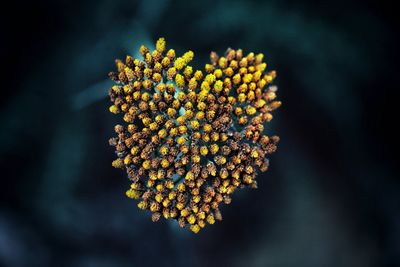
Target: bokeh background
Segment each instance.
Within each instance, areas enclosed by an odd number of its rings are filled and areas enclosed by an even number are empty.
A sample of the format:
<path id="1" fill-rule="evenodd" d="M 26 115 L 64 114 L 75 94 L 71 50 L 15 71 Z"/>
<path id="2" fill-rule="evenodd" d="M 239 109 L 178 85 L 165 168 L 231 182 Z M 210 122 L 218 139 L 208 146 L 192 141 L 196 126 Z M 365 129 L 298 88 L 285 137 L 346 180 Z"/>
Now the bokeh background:
<path id="1" fill-rule="evenodd" d="M 12 1 L 10 7 L 2 7 L 0 52 L 2 71 L 0 130 L 1 181 L 0 190 L 0 266 L 276 266 L 361 266 L 400 266 L 400 195 L 398 173 L 398 98 L 393 94 L 398 88 L 399 59 L 395 8 L 381 1 L 277 1 L 162 1 L 150 0 L 26 1 Z M 211 50 L 222 53 L 229 47 L 264 53 L 269 66 L 278 72 L 279 97 L 284 102 L 266 132 L 282 136 L 278 152 L 271 157 L 271 169 L 258 177 L 259 189 L 235 193 L 232 204 L 222 208 L 224 220 L 194 235 L 169 221 L 152 223 L 148 214 L 137 209 L 135 202 L 126 198 L 124 194 L 129 184 L 124 173 L 111 167 L 114 154 L 107 141 L 113 134 L 113 127 L 120 119 L 108 112 L 109 101 L 105 94 L 111 84 L 107 79 L 107 73 L 114 68 L 114 59 L 136 51 L 142 43 L 151 46 L 160 35 L 166 37 L 169 46 L 180 52 L 190 49 L 195 52 L 195 66 L 203 67 Z"/>

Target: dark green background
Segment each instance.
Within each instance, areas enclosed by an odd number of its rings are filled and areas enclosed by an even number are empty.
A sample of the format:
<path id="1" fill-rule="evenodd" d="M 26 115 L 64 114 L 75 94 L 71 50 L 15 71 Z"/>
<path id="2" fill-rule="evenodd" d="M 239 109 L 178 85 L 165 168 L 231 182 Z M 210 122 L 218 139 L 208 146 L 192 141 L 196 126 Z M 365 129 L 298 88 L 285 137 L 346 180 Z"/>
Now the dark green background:
<path id="1" fill-rule="evenodd" d="M 400 214 L 398 167 L 398 98 L 393 94 L 398 88 L 398 50 L 395 7 L 380 1 L 161 1 L 150 0 L 136 1 L 101 0 L 93 1 L 17 1 L 8 8 L 2 7 L 0 52 L 2 71 L 0 130 L 1 182 L 0 201 L 0 266 L 288 266 L 318 267 L 323 266 L 395 266 L 400 263 Z M 127 53 L 135 54 L 141 43 L 151 45 L 160 36 L 165 36 L 169 46 L 180 52 L 190 49 L 195 52 L 195 65 L 200 68 L 205 64 L 211 49 L 222 54 L 227 47 L 242 48 L 246 52 L 263 52 L 271 69 L 277 69 L 277 83 L 283 106 L 274 113 L 273 123 L 266 128 L 267 134 L 277 134 L 282 137 L 278 152 L 272 156 L 270 170 L 258 177 L 259 189 L 234 193 L 232 205 L 222 207 L 223 221 L 207 228 L 197 235 L 178 228 L 176 223 L 164 220 L 153 224 L 148 213 L 137 210 L 135 202 L 123 196 L 129 184 L 124 173 L 110 167 L 114 154 L 107 141 L 120 118 L 108 112 L 109 101 L 105 94 L 111 84 L 106 78 L 116 57 L 124 58 Z"/>

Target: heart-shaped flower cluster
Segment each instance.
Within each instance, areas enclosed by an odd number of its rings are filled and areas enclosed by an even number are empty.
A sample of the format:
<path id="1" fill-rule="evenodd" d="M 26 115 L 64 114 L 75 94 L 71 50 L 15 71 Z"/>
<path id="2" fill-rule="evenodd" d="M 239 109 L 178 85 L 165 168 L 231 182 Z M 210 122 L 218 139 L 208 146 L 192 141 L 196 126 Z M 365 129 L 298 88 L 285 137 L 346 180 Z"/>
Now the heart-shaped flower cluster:
<path id="1" fill-rule="evenodd" d="M 158 221 L 161 216 L 177 220 L 181 227 L 188 225 L 191 230 L 196 233 L 206 225 L 222 219 L 219 207 L 221 201 L 228 205 L 231 201 L 231 194 L 238 188 L 248 187 L 257 188 L 256 177 L 257 173 L 267 171 L 269 164 L 267 155 L 275 152 L 279 137 L 264 135 L 264 124 L 272 119 L 271 111 L 279 107 L 281 102 L 275 100 L 277 87 L 271 85 L 276 75 L 276 71 L 266 71 L 267 64 L 263 62 L 263 54 L 250 53 L 244 56 L 242 50 L 227 49 L 225 55 L 220 57 L 213 51 L 210 56 L 211 64 L 205 64 L 205 71 L 195 70 L 187 64 L 193 59 L 194 53 L 190 50 L 178 58 L 173 49 L 166 50 L 165 38 L 160 38 L 156 43 L 156 49 L 152 51 L 142 45 L 140 49 L 143 60 L 135 59 L 128 55 L 124 61 L 116 60 L 117 72 L 110 72 L 109 77 L 117 83 L 108 92 L 113 105 L 108 109 L 113 113 L 123 113 L 124 125 L 115 125 L 116 137 L 110 139 L 110 145 L 115 146 L 117 158 L 112 164 L 116 168 L 125 169 L 132 184 L 126 195 L 131 198 L 139 199 L 138 208 L 152 211 L 152 221 Z"/>

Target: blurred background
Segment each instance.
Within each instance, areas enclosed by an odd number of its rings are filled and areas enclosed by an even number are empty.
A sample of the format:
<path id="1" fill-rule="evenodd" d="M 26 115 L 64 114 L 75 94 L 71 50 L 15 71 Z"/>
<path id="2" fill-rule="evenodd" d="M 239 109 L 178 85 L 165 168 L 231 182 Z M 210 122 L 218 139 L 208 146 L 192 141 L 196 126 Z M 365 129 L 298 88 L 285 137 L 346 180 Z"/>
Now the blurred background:
<path id="1" fill-rule="evenodd" d="M 285 266 L 400 266 L 400 183 L 398 177 L 398 100 L 393 93 L 398 88 L 399 54 L 396 10 L 382 1 L 234 1 L 158 1 L 154 0 L 130 1 L 115 0 L 79 1 L 22 1 L 14 1 L 9 8 L 2 7 L 0 47 L 2 85 L 0 103 L 0 164 L 1 168 L 0 205 L 0 266 Z M 150 215 L 138 210 L 135 202 L 125 197 L 129 182 L 123 172 L 112 168 L 113 148 L 108 146 L 108 138 L 113 135 L 113 126 L 121 119 L 108 112 L 109 100 L 106 95 L 111 82 L 107 80 L 107 73 L 114 68 L 114 59 L 136 54 L 141 43 L 151 46 L 159 36 L 165 36 L 168 45 L 181 53 L 191 48 L 195 53 L 194 66 L 203 67 L 212 49 L 222 54 L 227 47 L 241 48 L 246 52 L 263 52 L 270 69 L 277 69 L 278 75 L 279 97 L 284 105 L 275 112 L 273 123 L 266 128 L 267 134 L 278 134 L 282 138 L 277 153 L 271 157 L 271 166 L 268 172 L 258 176 L 259 190 L 242 190 L 234 195 L 232 204 L 222 207 L 223 221 L 206 228 L 197 235 L 181 229 L 172 221 L 151 222 Z"/>

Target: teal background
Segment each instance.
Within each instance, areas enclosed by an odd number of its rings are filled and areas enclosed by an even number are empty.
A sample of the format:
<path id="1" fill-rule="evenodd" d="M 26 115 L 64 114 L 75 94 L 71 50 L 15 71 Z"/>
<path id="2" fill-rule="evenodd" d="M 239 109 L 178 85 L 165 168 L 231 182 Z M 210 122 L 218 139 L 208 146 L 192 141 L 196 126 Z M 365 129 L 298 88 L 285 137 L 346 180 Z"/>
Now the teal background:
<path id="1" fill-rule="evenodd" d="M 378 1 L 158 1 L 154 0 L 132 1 L 113 0 L 83 1 L 46 1 L 14 1 L 9 8 L 2 7 L 0 45 L 2 86 L 0 101 L 0 266 L 285 266 L 317 267 L 322 266 L 398 266 L 400 251 L 400 197 L 398 174 L 398 99 L 395 94 L 398 88 L 399 54 L 396 8 L 389 3 Z M 227 47 L 241 48 L 246 52 L 263 52 L 270 69 L 277 70 L 278 94 L 284 105 L 274 113 L 274 120 L 266 129 L 267 134 L 279 134 L 281 139 L 277 153 L 271 156 L 271 170 L 258 176 L 259 189 L 234 193 L 232 204 L 222 208 L 223 221 L 206 228 L 197 235 L 181 229 L 172 221 L 151 222 L 149 214 L 138 210 L 135 202 L 126 198 L 124 194 L 129 185 L 125 174 L 110 167 L 114 154 L 107 141 L 120 118 L 108 112 L 109 101 L 106 94 L 112 83 L 107 80 L 107 73 L 114 68 L 114 58 L 136 53 L 142 43 L 151 46 L 159 36 L 165 36 L 168 45 L 181 53 L 189 49 L 195 52 L 194 66 L 202 68 L 212 50 L 222 54 Z"/>

